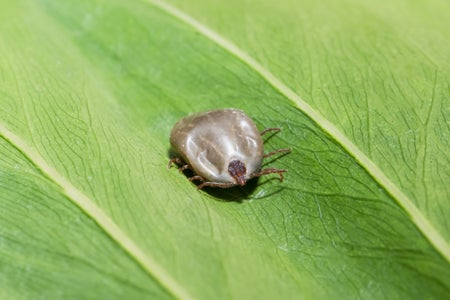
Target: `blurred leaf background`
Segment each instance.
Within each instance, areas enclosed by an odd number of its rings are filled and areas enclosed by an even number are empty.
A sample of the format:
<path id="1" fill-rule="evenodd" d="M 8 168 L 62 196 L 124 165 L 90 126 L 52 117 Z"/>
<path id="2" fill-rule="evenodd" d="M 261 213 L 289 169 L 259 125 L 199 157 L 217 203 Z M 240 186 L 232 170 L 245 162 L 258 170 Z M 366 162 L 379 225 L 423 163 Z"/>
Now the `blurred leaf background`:
<path id="1" fill-rule="evenodd" d="M 102 0 L 86 1 L 17 0 L 0 2 L 0 299 L 170 299 L 356 299 L 445 299 L 450 297 L 450 203 L 450 173 L 449 88 L 450 68 L 449 3 L 445 1 L 275 1 L 271 0 L 235 1 L 134 1 Z M 197 191 L 184 175 L 167 168 L 170 129 L 178 119 L 193 112 L 222 107 L 239 107 L 255 120 L 259 128 L 282 127 L 284 131 L 266 140 L 266 150 L 291 146 L 293 153 L 267 162 L 267 166 L 290 169 L 283 184 L 273 176 L 263 177 L 242 189 Z"/>

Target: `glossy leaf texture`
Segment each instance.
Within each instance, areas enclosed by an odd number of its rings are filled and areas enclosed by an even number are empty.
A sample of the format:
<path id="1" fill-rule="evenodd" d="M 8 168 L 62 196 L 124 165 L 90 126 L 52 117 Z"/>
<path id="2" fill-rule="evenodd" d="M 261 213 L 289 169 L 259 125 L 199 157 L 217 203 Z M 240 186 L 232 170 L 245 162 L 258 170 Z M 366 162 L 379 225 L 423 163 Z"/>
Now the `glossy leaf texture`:
<path id="1" fill-rule="evenodd" d="M 255 1 L 80 1 L 20 0 L 0 3 L 0 299 L 176 299 L 381 299 L 441 299 L 450 298 L 449 203 L 450 146 L 449 125 L 449 23 L 444 16 L 450 5 L 445 2 L 375 2 Z M 239 107 L 255 120 L 259 128 L 282 127 L 283 131 L 266 139 L 266 151 L 290 146 L 293 153 L 267 161 L 266 166 L 290 169 L 282 183 L 274 176 L 263 177 L 243 188 L 199 191 L 183 174 L 168 168 L 170 129 L 179 118 L 194 112 L 221 107 Z"/>

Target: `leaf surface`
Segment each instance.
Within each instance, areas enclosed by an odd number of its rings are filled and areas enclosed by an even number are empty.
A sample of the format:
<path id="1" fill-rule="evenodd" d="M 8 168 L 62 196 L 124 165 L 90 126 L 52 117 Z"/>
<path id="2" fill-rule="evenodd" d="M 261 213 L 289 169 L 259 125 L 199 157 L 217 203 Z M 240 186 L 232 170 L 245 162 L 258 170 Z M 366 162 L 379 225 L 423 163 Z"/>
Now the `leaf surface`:
<path id="1" fill-rule="evenodd" d="M 405 7 L 413 14 L 394 14 L 394 8 L 404 7 L 400 0 L 391 5 L 349 2 L 346 7 L 333 7 L 333 3 L 279 2 L 244 3 L 192 1 L 185 3 L 104 1 L 41 1 L 13 1 L 0 4 L 0 212 L 0 299 L 67 298 L 122 298 L 268 299 L 319 298 L 446 298 L 450 296 L 449 240 L 447 179 L 449 175 L 448 86 L 447 21 L 429 17 L 426 11 L 448 5 L 440 2 Z M 283 127 L 283 132 L 266 140 L 266 150 L 290 146 L 293 153 L 267 162 L 267 166 L 290 169 L 283 184 L 268 175 L 242 189 L 198 191 L 182 174 L 167 168 L 170 129 L 178 119 L 190 113 L 220 107 L 235 107 L 245 110 L 260 127 Z M 388 182 L 402 194 L 401 199 Z M 414 32 L 416 38 L 404 34 Z"/>

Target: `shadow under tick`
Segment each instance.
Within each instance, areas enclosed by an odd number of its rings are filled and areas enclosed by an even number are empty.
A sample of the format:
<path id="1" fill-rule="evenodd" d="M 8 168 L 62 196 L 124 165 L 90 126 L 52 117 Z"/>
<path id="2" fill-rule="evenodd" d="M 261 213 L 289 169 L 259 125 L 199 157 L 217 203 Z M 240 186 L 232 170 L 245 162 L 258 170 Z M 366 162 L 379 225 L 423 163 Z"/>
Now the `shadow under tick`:
<path id="1" fill-rule="evenodd" d="M 277 188 L 277 189 L 264 194 L 263 196 L 257 196 L 253 195 L 253 194 L 257 187 L 262 187 L 267 184 L 273 180 L 279 181 L 278 177 L 269 178 L 265 180 L 261 183 L 260 177 L 256 177 L 246 182 L 245 186 L 237 186 L 229 188 L 205 187 L 201 190 L 196 190 L 196 187 L 202 183 L 199 181 L 192 181 L 193 190 L 195 190 L 198 192 L 204 192 L 211 196 L 214 200 L 222 202 L 230 202 L 243 203 L 244 201 L 257 200 L 272 197 L 282 191 L 285 187 Z M 191 169 L 187 169 L 181 172 L 187 179 L 195 175 L 195 174 Z M 170 148 L 167 152 L 169 158 L 176 157 L 176 153 Z M 274 161 L 288 154 L 286 153 L 274 158 L 267 162 L 262 165 L 265 165 Z"/>
<path id="2" fill-rule="evenodd" d="M 202 190 L 205 192 L 215 200 L 222 202 L 228 202 L 243 203 L 246 201 L 257 200 L 261 200 L 267 198 L 275 197 L 277 194 L 282 192 L 286 187 L 280 187 L 273 190 L 268 190 L 264 192 L 262 196 L 255 195 L 254 192 L 257 187 L 260 188 L 268 183 L 273 180 L 278 181 L 278 178 L 274 177 L 263 182 L 259 184 L 260 178 L 255 178 L 249 181 L 244 187 L 238 186 L 226 189 L 216 189 L 207 187 Z"/>
<path id="3" fill-rule="evenodd" d="M 237 186 L 229 188 L 224 189 L 220 188 L 209 187 L 205 187 L 201 190 L 214 198 L 215 200 L 223 202 L 236 202 L 241 203 L 245 200 L 250 200 L 252 199 L 251 195 L 258 186 L 258 178 L 255 178 L 248 181 L 245 186 Z"/>

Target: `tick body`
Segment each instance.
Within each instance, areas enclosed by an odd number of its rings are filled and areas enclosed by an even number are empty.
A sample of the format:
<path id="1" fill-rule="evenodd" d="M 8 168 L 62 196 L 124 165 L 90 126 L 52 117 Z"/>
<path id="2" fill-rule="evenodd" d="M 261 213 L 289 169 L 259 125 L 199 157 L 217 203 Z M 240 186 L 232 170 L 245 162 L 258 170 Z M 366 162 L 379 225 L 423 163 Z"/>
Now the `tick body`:
<path id="1" fill-rule="evenodd" d="M 283 181 L 283 173 L 288 170 L 270 168 L 266 169 L 261 169 L 263 158 L 279 153 L 287 153 L 291 149 L 281 149 L 265 154 L 261 135 L 270 131 L 280 131 L 280 128 L 268 128 L 260 133 L 252 120 L 243 112 L 237 109 L 221 109 L 194 114 L 184 118 L 177 122 L 171 132 L 170 143 L 177 156 L 170 160 L 169 168 L 174 161 L 181 166 L 179 170 L 191 169 L 196 175 L 188 179 L 201 181 L 199 189 L 208 186 L 226 188 L 238 185 L 243 186 L 249 179 L 272 173 L 280 174 L 280 180 Z"/>

